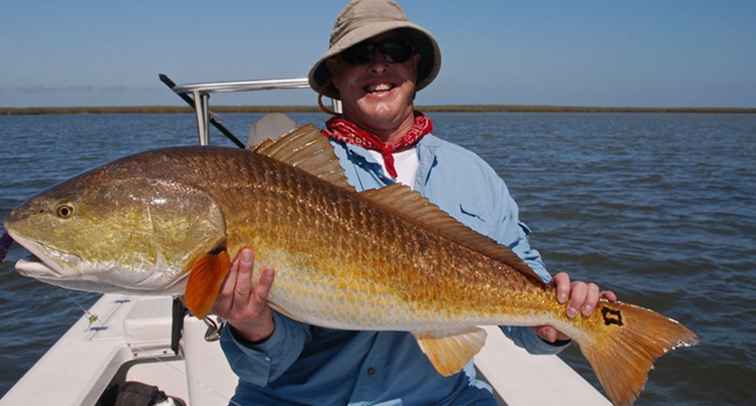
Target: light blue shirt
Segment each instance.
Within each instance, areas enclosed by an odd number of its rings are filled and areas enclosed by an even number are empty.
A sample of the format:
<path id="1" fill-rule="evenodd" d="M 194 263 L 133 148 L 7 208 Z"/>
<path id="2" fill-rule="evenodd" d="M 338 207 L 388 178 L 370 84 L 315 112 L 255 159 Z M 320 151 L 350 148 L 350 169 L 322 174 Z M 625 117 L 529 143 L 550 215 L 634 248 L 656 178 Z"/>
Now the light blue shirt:
<path id="1" fill-rule="evenodd" d="M 273 335 L 262 343 L 254 345 L 237 338 L 229 327 L 222 330 L 221 345 L 231 367 L 239 377 L 239 384 L 233 401 L 240 405 L 282 404 L 289 405 L 355 405 L 496 404 L 488 386 L 477 380 L 471 363 L 461 372 L 449 377 L 439 375 L 419 348 L 413 336 L 405 332 L 343 331 L 302 324 L 275 312 L 274 317 L 275 329 Z M 510 248 L 523 259 L 547 282 L 551 279 L 543 264 L 539 253 L 530 247 L 527 237 L 529 229 L 519 221 L 518 208 L 504 182 L 489 165 L 472 152 L 428 134 L 416 145 L 419 160 L 414 189 L 464 224 Z M 382 187 L 394 182 L 383 173 L 382 165 L 374 161 L 365 149 L 355 145 L 331 142 L 350 183 L 359 191 Z M 503 332 L 531 353 L 552 354 L 561 351 L 566 346 L 554 346 L 540 339 L 529 327 L 502 327 Z"/>

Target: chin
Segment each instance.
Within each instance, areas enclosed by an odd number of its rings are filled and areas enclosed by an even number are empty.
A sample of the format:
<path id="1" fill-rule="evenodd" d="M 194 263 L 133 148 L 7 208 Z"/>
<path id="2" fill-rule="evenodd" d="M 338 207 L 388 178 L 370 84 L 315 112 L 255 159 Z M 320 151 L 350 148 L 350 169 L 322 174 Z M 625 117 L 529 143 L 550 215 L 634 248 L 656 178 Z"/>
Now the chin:
<path id="1" fill-rule="evenodd" d="M 367 119 L 375 119 L 383 121 L 386 120 L 399 119 L 403 118 L 407 111 L 412 112 L 411 104 L 410 102 L 398 99 L 392 100 L 382 100 L 373 102 L 365 99 L 364 103 L 360 103 L 360 114 Z"/>
<path id="2" fill-rule="evenodd" d="M 369 127 L 376 130 L 392 130 L 403 120 L 403 115 L 397 110 L 383 110 L 380 109 L 369 112 L 362 112 L 363 122 Z"/>

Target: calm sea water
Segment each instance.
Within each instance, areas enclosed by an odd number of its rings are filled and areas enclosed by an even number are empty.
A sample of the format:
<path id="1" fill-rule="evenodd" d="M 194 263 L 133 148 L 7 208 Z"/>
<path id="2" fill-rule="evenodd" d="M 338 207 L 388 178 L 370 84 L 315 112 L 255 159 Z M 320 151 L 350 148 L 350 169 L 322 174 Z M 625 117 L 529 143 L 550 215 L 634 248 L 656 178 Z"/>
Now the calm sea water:
<path id="1" fill-rule="evenodd" d="M 463 113 L 433 114 L 435 133 L 479 153 L 504 177 L 521 208 L 522 219 L 534 230 L 531 243 L 540 249 L 551 272 L 568 271 L 578 278 L 590 278 L 617 292 L 621 299 L 651 307 L 685 323 L 702 337 L 700 346 L 675 352 L 660 359 L 638 404 L 653 405 L 686 404 L 756 404 L 756 115 Z M 163 146 L 195 143 L 193 115 L 0 116 L 0 218 L 33 194 L 92 167 L 133 152 Z M 11 264 L 28 253 L 15 246 L 0 269 L 0 396 L 50 347 L 98 296 L 48 286 L 15 274 Z M 223 121 L 237 134 L 246 134 L 246 129 L 260 114 L 226 114 Z M 574 348 L 563 357 L 595 385 L 592 372 Z M 322 123 L 323 115 L 293 114 L 296 121 Z"/>

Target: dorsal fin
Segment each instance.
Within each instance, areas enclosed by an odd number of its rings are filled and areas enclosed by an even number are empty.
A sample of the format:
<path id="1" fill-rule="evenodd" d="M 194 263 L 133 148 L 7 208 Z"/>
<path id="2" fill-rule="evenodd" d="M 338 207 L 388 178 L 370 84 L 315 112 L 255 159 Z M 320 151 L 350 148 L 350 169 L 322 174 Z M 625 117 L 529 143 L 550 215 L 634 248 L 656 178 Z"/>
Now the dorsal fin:
<path id="1" fill-rule="evenodd" d="M 306 124 L 283 135 L 276 140 L 266 139 L 256 146 L 252 151 L 298 168 L 340 187 L 353 191 L 354 189 L 348 182 L 343 170 L 327 138 L 320 134 L 320 130 L 311 124 Z"/>
<path id="2" fill-rule="evenodd" d="M 513 268 L 523 274 L 543 284 L 542 280 L 520 257 L 507 247 L 499 244 L 494 240 L 475 231 L 458 221 L 416 192 L 404 185 L 398 183 L 379 189 L 373 189 L 360 193 L 361 196 L 389 211 L 411 222 L 430 229 L 435 232 L 466 247 L 498 260 Z"/>

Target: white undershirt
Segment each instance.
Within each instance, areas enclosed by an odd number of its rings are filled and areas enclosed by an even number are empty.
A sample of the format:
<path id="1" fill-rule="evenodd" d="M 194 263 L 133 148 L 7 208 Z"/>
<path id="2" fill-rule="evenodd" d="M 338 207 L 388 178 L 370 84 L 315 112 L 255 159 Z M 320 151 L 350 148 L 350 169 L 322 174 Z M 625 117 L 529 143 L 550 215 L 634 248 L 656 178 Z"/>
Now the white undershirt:
<path id="1" fill-rule="evenodd" d="M 419 162 L 416 148 L 413 148 L 394 153 L 392 154 L 394 159 L 394 165 L 398 176 L 395 181 L 408 186 L 414 189 L 415 180 Z M 380 163 L 386 176 L 390 177 L 385 165 L 382 155 L 378 151 L 368 150 L 370 154 L 375 160 L 376 162 Z"/>

